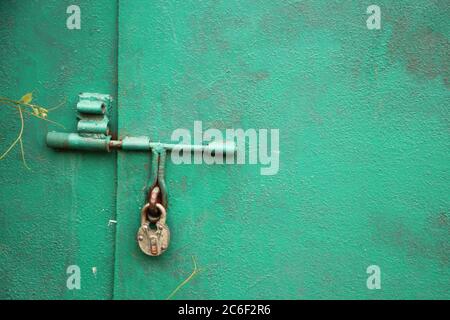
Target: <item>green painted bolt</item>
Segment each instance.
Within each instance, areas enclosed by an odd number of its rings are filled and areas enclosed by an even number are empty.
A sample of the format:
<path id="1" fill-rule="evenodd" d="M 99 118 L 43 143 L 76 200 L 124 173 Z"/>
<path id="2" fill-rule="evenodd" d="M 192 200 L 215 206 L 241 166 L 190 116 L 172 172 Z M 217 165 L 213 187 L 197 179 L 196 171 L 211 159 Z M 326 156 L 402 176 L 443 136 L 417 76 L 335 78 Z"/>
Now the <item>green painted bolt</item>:
<path id="1" fill-rule="evenodd" d="M 111 138 L 110 136 L 105 136 L 105 138 L 97 138 L 80 136 L 78 133 L 74 133 L 48 132 L 46 140 L 48 146 L 53 148 L 62 149 L 89 150 L 87 151 L 109 151 L 109 145 Z"/>

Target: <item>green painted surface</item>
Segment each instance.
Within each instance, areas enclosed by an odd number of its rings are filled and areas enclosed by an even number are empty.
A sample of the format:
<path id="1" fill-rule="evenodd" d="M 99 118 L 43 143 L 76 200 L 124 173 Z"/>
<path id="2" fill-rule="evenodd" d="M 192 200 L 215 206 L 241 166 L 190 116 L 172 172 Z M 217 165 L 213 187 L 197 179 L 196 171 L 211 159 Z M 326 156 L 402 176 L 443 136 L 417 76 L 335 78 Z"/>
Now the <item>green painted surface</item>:
<path id="1" fill-rule="evenodd" d="M 144 256 L 132 240 L 138 227 L 138 217 L 150 161 L 147 154 L 120 153 L 118 157 L 118 217 L 114 297 L 119 298 L 161 299 L 168 296 L 192 271 L 191 256 L 195 256 L 202 271 L 176 294 L 176 298 L 425 298 L 450 297 L 449 248 L 449 182 L 448 4 L 444 1 L 423 3 L 379 1 L 384 16 L 382 31 L 368 31 L 366 26 L 368 2 L 291 1 L 153 1 L 150 6 L 144 1 L 119 1 L 119 135 L 149 135 L 166 142 L 174 129 L 181 128 L 193 129 L 193 120 L 202 120 L 205 128 L 280 128 L 280 172 L 273 176 L 261 176 L 257 165 L 167 165 L 167 181 L 170 194 L 168 220 L 172 233 L 171 247 L 163 256 L 153 259 Z M 382 271 L 382 290 L 369 291 L 366 287 L 366 267 L 378 264 Z"/>
<path id="2" fill-rule="evenodd" d="M 91 298 L 106 299 L 112 297 L 114 232 L 114 226 L 108 228 L 108 221 L 115 218 L 115 154 L 92 154 L 77 152 L 57 152 L 45 146 L 45 136 L 48 131 L 64 129 L 28 116 L 25 124 L 24 145 L 30 171 L 24 167 L 17 146 L 0 164 L 0 299 L 63 298 L 87 299 Z M 82 8 L 82 30 L 72 30 L 66 29 L 66 9 L 68 5 L 65 1 L 2 1 L 0 5 L 0 95 L 16 99 L 29 92 L 36 89 L 34 102 L 41 105 L 51 107 L 56 105 L 66 97 L 67 101 L 65 106 L 48 114 L 51 119 L 64 125 L 67 131 L 76 131 L 76 105 L 79 93 L 85 91 L 104 92 L 116 95 L 117 5 L 108 0 L 94 1 L 76 1 Z M 18 112 L 2 107 L 0 125 L 0 150 L 5 150 L 18 134 L 20 127 Z M 79 265 L 81 272 L 81 290 L 68 290 L 66 286 L 67 275 L 65 270 L 71 265 Z M 95 277 L 92 271 L 93 266 L 98 269 Z"/>
<path id="3" fill-rule="evenodd" d="M 274 176 L 261 176 L 259 165 L 175 165 L 169 161 L 166 169 L 169 194 L 168 223 L 172 232 L 171 247 L 162 257 L 150 258 L 140 252 L 135 240 L 151 163 L 150 153 L 89 154 L 82 152 L 55 152 L 44 145 L 45 132 L 59 129 L 36 120 L 26 121 L 25 146 L 32 171 L 24 169 L 17 149 L 0 162 L 1 181 L 0 214 L 0 293 L 3 298 L 112 298 L 165 299 L 191 272 L 193 255 L 202 271 L 178 292 L 173 298 L 291 298 L 450 298 L 449 135 L 449 7 L 447 1 L 376 1 L 382 10 L 382 30 L 366 29 L 368 1 L 348 1 L 119 1 L 119 12 L 114 1 L 76 1 L 82 9 L 82 30 L 65 30 L 65 2 L 1 1 L 0 6 L 0 87 L 1 95 L 16 98 L 33 89 L 40 89 L 36 101 L 44 105 L 54 105 L 64 96 L 69 103 L 51 117 L 66 126 L 67 132 L 75 132 L 75 95 L 82 91 L 108 93 L 118 98 L 118 136 L 146 135 L 166 143 L 175 128 L 193 128 L 194 120 L 202 120 L 204 128 L 280 129 L 280 171 Z M 6 147 L 20 127 L 17 113 L 2 109 L 0 144 Z M 81 291 L 67 291 L 65 270 L 69 264 L 79 264 L 82 272 Z M 368 290 L 366 268 L 373 263 L 381 267 L 382 290 Z M 117 217 L 118 225 L 108 228 L 108 220 Z M 97 266 L 96 278 L 90 271 Z"/>

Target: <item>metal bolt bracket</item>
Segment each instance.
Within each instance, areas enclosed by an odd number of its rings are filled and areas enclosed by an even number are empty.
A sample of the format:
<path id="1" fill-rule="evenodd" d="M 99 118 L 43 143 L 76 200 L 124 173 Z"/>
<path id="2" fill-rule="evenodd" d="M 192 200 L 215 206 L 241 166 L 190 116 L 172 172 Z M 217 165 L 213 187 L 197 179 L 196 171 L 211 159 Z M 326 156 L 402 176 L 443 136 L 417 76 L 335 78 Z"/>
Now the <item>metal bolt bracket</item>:
<path id="1" fill-rule="evenodd" d="M 92 136 L 100 138 L 109 135 L 109 124 L 108 111 L 110 107 L 110 103 L 112 100 L 111 96 L 102 94 L 90 93 L 83 93 L 79 95 L 79 101 L 77 104 L 77 116 L 79 120 L 77 126 L 78 133 L 84 136 Z"/>
<path id="2" fill-rule="evenodd" d="M 144 136 L 134 137 L 125 137 L 120 140 L 112 140 L 109 128 L 108 110 L 112 99 L 109 95 L 94 93 L 83 93 L 79 95 L 80 100 L 77 104 L 77 117 L 79 120 L 77 126 L 77 133 L 48 132 L 46 139 L 47 145 L 52 148 L 91 151 L 105 151 L 109 152 L 112 149 L 120 149 L 124 151 L 158 151 L 156 152 L 169 151 L 200 152 L 216 152 L 220 154 L 233 154 L 237 151 L 234 142 L 230 142 L 216 143 L 208 145 L 197 145 L 175 144 L 156 142 L 152 142 L 149 137 Z"/>

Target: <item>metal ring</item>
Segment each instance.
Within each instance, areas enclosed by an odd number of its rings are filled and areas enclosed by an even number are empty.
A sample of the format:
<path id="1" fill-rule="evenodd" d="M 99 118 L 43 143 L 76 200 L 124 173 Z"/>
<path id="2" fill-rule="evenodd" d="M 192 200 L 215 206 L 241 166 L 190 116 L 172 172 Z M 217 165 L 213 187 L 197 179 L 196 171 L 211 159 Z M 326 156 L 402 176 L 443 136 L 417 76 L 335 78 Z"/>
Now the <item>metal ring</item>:
<path id="1" fill-rule="evenodd" d="M 158 222 L 162 222 L 164 225 L 166 222 L 167 211 L 166 208 L 160 203 L 156 203 L 156 207 L 160 212 L 161 214 L 159 218 Z"/>

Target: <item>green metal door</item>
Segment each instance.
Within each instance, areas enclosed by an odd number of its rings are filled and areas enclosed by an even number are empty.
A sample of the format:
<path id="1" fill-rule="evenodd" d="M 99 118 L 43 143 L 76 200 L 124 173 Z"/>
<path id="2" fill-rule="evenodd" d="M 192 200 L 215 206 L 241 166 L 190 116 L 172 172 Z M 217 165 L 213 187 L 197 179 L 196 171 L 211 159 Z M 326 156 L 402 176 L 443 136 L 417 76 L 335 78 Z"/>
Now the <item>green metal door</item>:
<path id="1" fill-rule="evenodd" d="M 48 118 L 59 126 L 24 112 L 23 148 L 25 160 L 29 169 L 23 163 L 19 145 L 15 146 L 0 162 L 0 299 L 107 299 L 112 297 L 113 273 L 113 262 L 115 230 L 108 222 L 115 219 L 115 178 L 116 168 L 115 155 L 68 152 L 56 152 L 46 146 L 45 135 L 48 130 L 75 130 L 75 107 L 78 94 L 85 91 L 104 92 L 115 96 L 117 87 L 116 36 L 117 4 L 110 0 L 76 1 L 82 10 L 81 30 L 69 30 L 66 25 L 68 3 L 56 0 L 34 1 L 1 0 L 0 5 L 0 97 L 18 100 L 27 92 L 34 93 L 32 103 L 50 109 L 60 105 L 58 109 L 48 111 Z M 0 104 L 0 154 L 4 152 L 18 136 L 21 126 L 20 114 L 2 100 Z M 69 266 L 78 266 L 81 273 L 81 289 L 69 290 L 66 285 Z"/>
<path id="2" fill-rule="evenodd" d="M 411 6 L 404 2 L 378 1 L 384 13 L 382 30 L 368 30 L 366 9 L 372 3 L 361 1 L 222 1 L 119 1 L 119 89 L 118 93 L 119 135 L 150 135 L 154 141 L 168 141 L 176 128 L 192 129 L 195 121 L 201 121 L 204 128 L 279 129 L 279 171 L 273 175 L 261 175 L 261 165 L 176 165 L 169 161 L 165 170 L 169 193 L 168 223 L 172 231 L 171 247 L 164 255 L 153 259 L 143 255 L 133 240 L 139 223 L 139 209 L 143 205 L 150 161 L 149 154 L 120 153 L 118 157 L 117 223 L 114 298 L 163 299 L 169 297 L 189 299 L 260 298 L 424 298 L 449 297 L 449 206 L 448 63 L 448 6 L 443 2 Z M 366 268 L 378 265 L 382 273 L 382 290 L 368 290 Z M 189 279 L 194 268 L 192 256 L 201 271 Z"/>
<path id="3" fill-rule="evenodd" d="M 381 29 L 370 29 L 367 25 L 369 1 L 280 1 L 258 0 L 72 1 L 81 8 L 81 30 L 68 30 L 65 26 L 67 3 L 54 0 L 39 1 L 0 1 L 0 96 L 18 99 L 25 93 L 36 90 L 33 101 L 49 108 L 65 98 L 65 106 L 49 113 L 49 117 L 66 128 L 27 117 L 23 137 L 25 157 L 31 170 L 25 169 L 18 145 L 0 163 L 0 298 L 147 299 L 349 299 L 450 298 L 449 143 L 449 9 L 447 1 L 376 1 L 381 10 Z M 73 132 L 76 99 L 79 92 L 97 92 L 113 95 L 112 130 L 118 139 L 128 136 L 149 136 L 152 141 L 171 142 L 175 131 L 185 129 L 194 134 L 196 124 L 224 133 L 231 129 L 257 133 L 256 139 L 247 138 L 245 164 L 176 164 L 169 155 L 166 165 L 166 181 L 169 195 L 168 222 L 172 235 L 169 250 L 157 258 L 142 254 L 135 238 L 152 168 L 151 153 L 118 151 L 109 153 L 57 152 L 45 146 L 45 132 L 53 130 Z M 21 125 L 18 112 L 4 107 L 0 124 L 0 145 L 4 151 L 16 137 Z M 81 289 L 70 290 L 66 285 L 68 266 L 77 265 L 81 271 Z M 371 265 L 380 268 L 381 288 L 369 288 Z M 249 161 L 253 146 L 258 151 L 255 163 Z M 268 152 L 261 151 L 267 141 Z"/>

